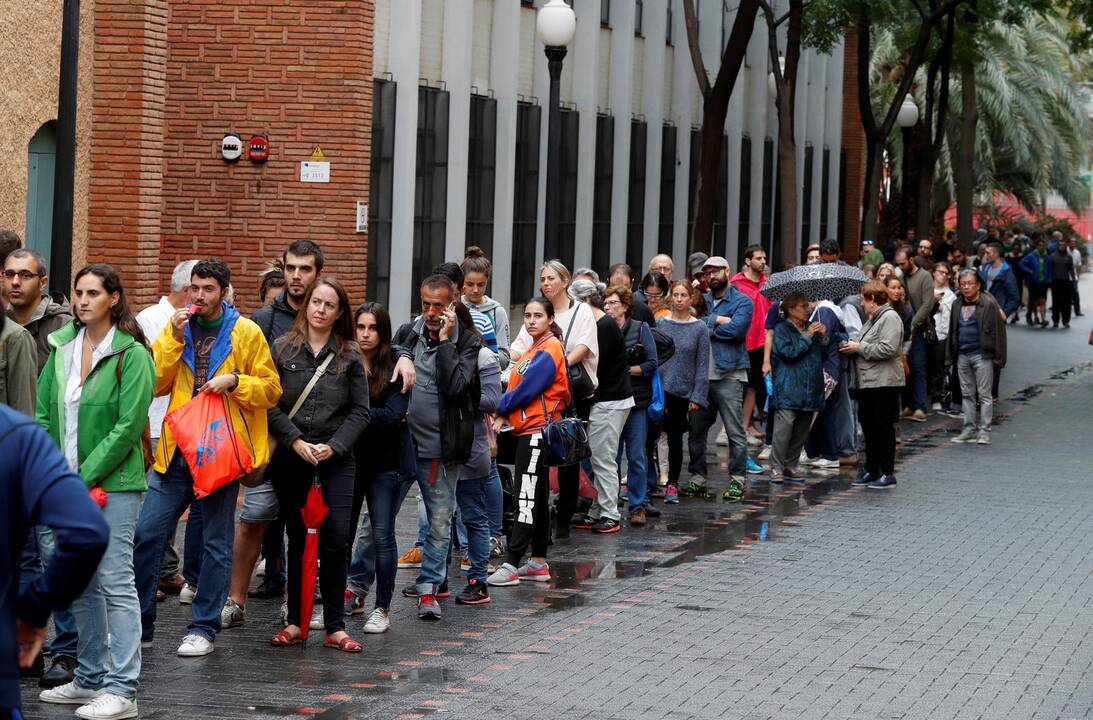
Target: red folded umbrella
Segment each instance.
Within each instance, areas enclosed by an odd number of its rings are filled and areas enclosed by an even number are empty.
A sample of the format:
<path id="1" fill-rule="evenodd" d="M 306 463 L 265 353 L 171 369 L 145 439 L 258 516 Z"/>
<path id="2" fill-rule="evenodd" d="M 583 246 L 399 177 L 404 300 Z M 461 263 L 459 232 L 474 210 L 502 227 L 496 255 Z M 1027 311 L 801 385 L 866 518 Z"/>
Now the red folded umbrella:
<path id="1" fill-rule="evenodd" d="M 300 637 L 304 639 L 308 638 L 310 621 L 313 609 L 317 574 L 318 536 L 319 529 L 329 510 L 323 499 L 318 473 L 316 472 L 304 506 L 301 510 L 301 515 L 307 531 L 301 565 Z"/>

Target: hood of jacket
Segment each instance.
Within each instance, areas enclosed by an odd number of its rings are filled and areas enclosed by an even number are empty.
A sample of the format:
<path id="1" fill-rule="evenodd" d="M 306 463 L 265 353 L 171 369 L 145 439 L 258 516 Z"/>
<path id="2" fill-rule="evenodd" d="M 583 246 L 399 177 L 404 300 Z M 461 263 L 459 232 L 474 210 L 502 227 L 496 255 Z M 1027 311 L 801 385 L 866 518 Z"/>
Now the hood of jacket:
<path id="1" fill-rule="evenodd" d="M 41 298 L 38 305 L 26 324 L 28 325 L 61 315 L 72 315 L 71 307 L 68 299 L 62 295 L 58 295 L 59 300 L 53 296 L 47 294 Z"/>
<path id="2" fill-rule="evenodd" d="M 240 316 L 239 312 L 232 306 L 222 301 L 223 323 L 217 335 L 210 353 L 208 372 L 208 377 L 212 378 L 232 349 L 231 333 Z M 195 370 L 195 352 L 191 324 L 187 323 L 184 333 L 184 347 L 182 355 L 182 359 L 193 374 Z"/>
<path id="3" fill-rule="evenodd" d="M 488 313 L 498 308 L 502 307 L 500 303 L 488 296 L 484 296 L 484 299 L 482 303 L 475 303 L 468 301 L 464 298 L 464 302 L 471 308 L 483 313 Z"/>

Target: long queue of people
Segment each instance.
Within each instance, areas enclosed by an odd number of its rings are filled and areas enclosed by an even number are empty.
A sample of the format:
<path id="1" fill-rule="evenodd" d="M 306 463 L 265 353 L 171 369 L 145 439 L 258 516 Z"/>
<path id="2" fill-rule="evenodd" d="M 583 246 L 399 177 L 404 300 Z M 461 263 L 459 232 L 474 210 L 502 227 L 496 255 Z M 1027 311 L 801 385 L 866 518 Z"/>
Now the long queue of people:
<path id="1" fill-rule="evenodd" d="M 625 263 L 612 266 L 606 284 L 589 268 L 571 271 L 555 259 L 539 268 L 540 295 L 527 300 L 513 338 L 505 308 L 485 294 L 493 268 L 482 251 L 471 247 L 461 263 L 442 263 L 419 285 L 420 315 L 396 328 L 385 306 L 371 301 L 354 308 L 342 283 L 325 272 L 321 247 L 299 240 L 260 281 L 265 305 L 248 320 L 233 305 L 231 270 L 219 259 L 181 262 L 173 271 L 169 295 L 134 315 L 118 273 L 108 265 L 91 264 L 76 274 L 71 303 L 48 295 L 44 259 L 26 248 L 5 247 L 1 402 L 36 419 L 39 430 L 5 410 L 0 422 L 21 430 L 0 436 L 9 463 L 21 433 L 48 434 L 33 451 L 55 456 L 35 464 L 53 473 L 38 486 L 14 473 L 4 482 L 23 486 L 23 512 L 7 505 L 17 532 L 19 591 L 4 598 L 3 650 L 40 678 L 42 702 L 75 705 L 78 718 L 135 718 L 142 651 L 155 644 L 159 602 L 175 592 L 192 615 L 176 654 L 194 658 L 212 654 L 221 631 L 247 622 L 249 597 L 285 597 L 273 647 L 300 645 L 310 630 L 321 630 L 326 648 L 358 654 L 364 646 L 347 631 L 347 618 L 365 614 L 364 634 L 387 632 L 398 568 L 415 567 L 416 581 L 402 588 L 423 621 L 441 618 L 455 545 L 467 580 L 454 602 L 474 606 L 490 603 L 490 589 L 551 580 L 548 546 L 579 529 L 602 535 L 644 525 L 686 495 L 709 497 L 708 433 L 720 420 L 730 449 L 723 500 L 740 501 L 757 473 L 774 483 L 802 481 L 802 464 L 829 470 L 862 462 L 854 484 L 893 489 L 900 406 L 916 414 L 926 389 L 916 358 L 940 356 L 961 381 L 966 426 L 958 442 L 989 442 L 992 369 L 1005 363 L 1005 320 L 977 272 L 963 271 L 953 294 L 941 263 L 925 273 L 900 249 L 901 278 L 879 275 L 851 297 L 817 303 L 798 293 L 772 303 L 761 293 L 769 273 L 763 247 L 748 247 L 738 274 L 721 257 L 692 254 L 686 277 L 677 277 L 670 257 L 657 255 L 641 278 Z M 264 470 L 209 493 L 195 493 L 195 465 L 184 453 L 171 415 L 204 394 L 222 398 L 227 430 Z M 590 458 L 551 468 L 548 429 L 567 416 L 586 423 Z M 304 559 L 309 529 L 301 513 L 314 486 L 328 510 L 318 529 L 318 607 L 310 614 Z M 419 541 L 399 556 L 394 533 L 397 514 L 414 485 L 418 490 Z M 85 490 L 69 521 L 59 519 L 46 485 L 72 496 L 75 481 Z M 5 665 L 0 707 L 18 708 L 16 669 Z M 826 240 L 805 262 L 841 263 L 838 243 Z M 40 651 L 49 614 L 55 627 L 48 670 Z M 182 553 L 174 545 L 177 525 L 188 510 Z M 265 558 L 265 580 L 250 589 L 258 559 Z M 595 497 L 581 498 L 582 475 L 591 480 Z M 683 479 L 683 436 L 688 436 L 688 475 Z M 76 557 L 96 571 L 70 573 Z M 200 442 L 222 442 L 221 427 Z"/>

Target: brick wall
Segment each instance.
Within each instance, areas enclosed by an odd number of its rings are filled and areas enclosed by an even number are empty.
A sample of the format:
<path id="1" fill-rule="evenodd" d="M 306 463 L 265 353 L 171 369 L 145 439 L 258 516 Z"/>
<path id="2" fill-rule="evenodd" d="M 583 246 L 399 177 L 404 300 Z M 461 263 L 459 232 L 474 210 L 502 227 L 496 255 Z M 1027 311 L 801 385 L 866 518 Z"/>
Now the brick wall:
<path id="1" fill-rule="evenodd" d="M 94 7 L 94 57 L 95 77 L 93 94 L 87 260 L 109 262 L 121 272 L 132 302 L 139 307 L 158 298 L 159 286 L 156 265 L 159 254 L 162 177 L 163 114 L 167 24 L 167 0 L 96 0 Z"/>
<path id="2" fill-rule="evenodd" d="M 858 102 L 858 41 L 856 28 L 847 28 L 844 38 L 842 137 L 842 147 L 846 154 L 846 192 L 844 212 L 845 224 L 844 237 L 842 238 L 844 255 L 848 262 L 856 262 L 860 252 L 861 218 L 861 204 L 864 186 L 865 139 Z"/>
<path id="3" fill-rule="evenodd" d="M 231 263 L 239 305 L 248 312 L 257 306 L 257 275 L 266 261 L 280 255 L 286 245 L 301 238 L 319 242 L 327 253 L 327 271 L 345 281 L 354 303 L 364 299 L 367 235 L 355 233 L 356 200 L 367 201 L 371 134 L 373 3 L 338 0 L 215 0 L 202 3 L 170 0 L 166 44 L 166 97 L 163 139 L 162 246 L 157 269 L 164 286 L 175 262 L 191 257 L 218 256 Z M 261 131 L 270 135 L 271 153 L 266 164 L 254 164 L 245 157 L 232 165 L 220 157 L 220 139 L 231 130 L 246 139 Z M 330 184 L 299 183 L 299 162 L 307 159 L 318 145 L 331 163 Z"/>

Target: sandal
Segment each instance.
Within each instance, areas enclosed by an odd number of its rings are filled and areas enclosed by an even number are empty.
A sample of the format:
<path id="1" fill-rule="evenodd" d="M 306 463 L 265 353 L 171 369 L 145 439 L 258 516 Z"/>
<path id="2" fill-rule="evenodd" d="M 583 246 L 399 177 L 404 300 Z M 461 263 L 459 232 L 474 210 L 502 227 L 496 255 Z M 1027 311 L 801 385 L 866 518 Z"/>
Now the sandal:
<path id="1" fill-rule="evenodd" d="M 336 649 L 343 652 L 352 653 L 361 653 L 363 649 L 362 645 L 347 635 L 339 641 L 334 640 L 328 634 L 324 642 L 324 647 Z"/>
<path id="2" fill-rule="evenodd" d="M 307 640 L 298 634 L 294 635 L 286 628 L 279 632 L 270 639 L 270 644 L 274 646 L 285 647 L 302 644 Z"/>

